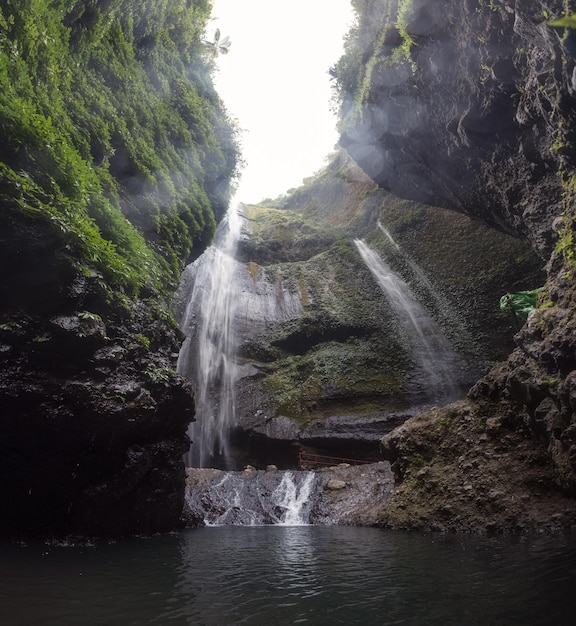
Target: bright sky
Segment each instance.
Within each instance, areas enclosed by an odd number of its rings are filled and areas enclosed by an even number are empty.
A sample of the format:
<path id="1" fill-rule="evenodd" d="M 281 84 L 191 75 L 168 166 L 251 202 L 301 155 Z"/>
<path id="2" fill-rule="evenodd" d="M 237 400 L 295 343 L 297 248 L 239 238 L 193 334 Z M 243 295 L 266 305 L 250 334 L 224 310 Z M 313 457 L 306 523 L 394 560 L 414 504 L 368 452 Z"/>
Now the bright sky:
<path id="1" fill-rule="evenodd" d="M 337 118 L 331 113 L 331 91 L 328 70 L 342 56 L 343 39 L 353 19 L 353 11 L 349 0 L 214 0 L 213 25 L 221 30 L 221 39 L 227 36 L 232 40 L 229 54 L 219 56 L 215 81 L 217 89 L 232 116 L 237 119 L 242 132 L 243 157 L 246 162 L 237 196 L 242 202 L 256 202 L 268 197 L 274 198 L 301 184 L 304 177 L 310 176 L 325 165 L 327 156 L 333 152 L 338 139 L 335 127 Z"/>

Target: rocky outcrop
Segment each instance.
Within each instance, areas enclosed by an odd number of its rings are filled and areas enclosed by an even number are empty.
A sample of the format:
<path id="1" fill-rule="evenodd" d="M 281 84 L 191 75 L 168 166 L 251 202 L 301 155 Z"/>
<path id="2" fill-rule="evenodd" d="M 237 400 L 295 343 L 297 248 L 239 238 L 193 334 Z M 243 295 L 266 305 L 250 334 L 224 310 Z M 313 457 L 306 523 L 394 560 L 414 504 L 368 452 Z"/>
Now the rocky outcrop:
<path id="1" fill-rule="evenodd" d="M 514 402 L 490 402 L 465 401 L 412 418 L 384 439 L 384 455 L 394 460 L 395 488 L 389 500 L 380 504 L 377 524 L 389 527 L 425 530 L 467 532 L 499 532 L 556 531 L 573 527 L 576 523 L 576 500 L 557 483 L 558 471 L 550 461 L 550 455 L 542 441 L 530 433 L 528 414 Z"/>
<path id="2" fill-rule="evenodd" d="M 380 503 L 387 501 L 394 483 L 389 463 L 383 461 L 378 463 L 353 466 L 345 464 L 324 468 L 317 471 L 278 471 L 274 466 L 264 471 L 249 467 L 243 472 L 226 472 L 215 469 L 187 468 L 185 517 L 189 526 L 207 525 L 244 525 L 291 524 L 347 525 L 366 526 L 377 524 Z"/>
<path id="3" fill-rule="evenodd" d="M 182 456 L 189 444 L 185 429 L 193 417 L 193 399 L 189 384 L 174 375 L 175 358 L 181 338 L 168 313 L 154 300 L 117 301 L 115 305 L 106 302 L 96 283 L 76 277 L 72 282 L 61 281 L 41 310 L 11 308 L 0 311 L 0 404 L 3 413 L 0 422 L 0 498 L 4 504 L 0 524 L 0 533 L 5 536 L 39 537 L 72 535 L 115 536 L 168 530 L 177 526 L 183 504 L 184 472 Z M 14 302 L 12 297 L 5 293 L 4 303 Z"/>
<path id="4" fill-rule="evenodd" d="M 352 93 L 343 93 L 344 131 L 340 142 L 348 152 L 379 185 L 396 195 L 467 214 L 505 232 L 528 238 L 546 259 L 555 244 L 552 222 L 563 213 L 562 199 L 563 185 L 558 173 L 565 158 L 573 165 L 573 151 L 563 132 L 574 127 L 574 102 L 572 37 L 561 39 L 562 32 L 548 26 L 547 20 L 562 13 L 565 4 L 558 0 L 544 3 L 503 0 L 488 3 L 478 0 L 454 1 L 414 0 L 405 3 L 394 0 L 371 0 L 362 16 L 360 30 L 368 41 L 357 43 L 364 50 L 364 63 L 357 68 L 359 87 Z"/>

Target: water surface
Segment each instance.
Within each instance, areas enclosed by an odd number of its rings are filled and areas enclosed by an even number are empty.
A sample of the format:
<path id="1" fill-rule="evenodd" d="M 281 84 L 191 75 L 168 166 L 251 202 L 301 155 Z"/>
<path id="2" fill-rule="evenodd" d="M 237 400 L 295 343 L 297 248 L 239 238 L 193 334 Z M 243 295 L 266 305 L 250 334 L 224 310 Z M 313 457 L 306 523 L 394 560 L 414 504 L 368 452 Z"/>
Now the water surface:
<path id="1" fill-rule="evenodd" d="M 302 624 L 314 626 L 351 625 L 518 625 L 567 626 L 573 624 L 576 607 L 576 540 L 575 536 L 493 537 L 412 534 L 365 528 L 297 526 L 219 527 L 92 546 L 0 545 L 0 617 L 7 626 L 71 626 L 157 624 L 224 626 L 240 624 L 259 626 Z"/>

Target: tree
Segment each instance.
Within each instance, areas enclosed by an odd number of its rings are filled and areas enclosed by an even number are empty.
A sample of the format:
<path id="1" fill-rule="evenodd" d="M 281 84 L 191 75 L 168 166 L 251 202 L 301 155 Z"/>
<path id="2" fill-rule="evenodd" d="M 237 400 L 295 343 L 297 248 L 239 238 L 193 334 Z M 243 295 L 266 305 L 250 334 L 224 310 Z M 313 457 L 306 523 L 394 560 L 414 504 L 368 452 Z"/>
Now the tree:
<path id="1" fill-rule="evenodd" d="M 220 29 L 216 29 L 213 41 L 205 41 L 208 50 L 210 51 L 211 55 L 215 57 L 221 54 L 228 54 L 231 44 L 230 38 L 227 36 L 221 39 L 221 33 Z"/>

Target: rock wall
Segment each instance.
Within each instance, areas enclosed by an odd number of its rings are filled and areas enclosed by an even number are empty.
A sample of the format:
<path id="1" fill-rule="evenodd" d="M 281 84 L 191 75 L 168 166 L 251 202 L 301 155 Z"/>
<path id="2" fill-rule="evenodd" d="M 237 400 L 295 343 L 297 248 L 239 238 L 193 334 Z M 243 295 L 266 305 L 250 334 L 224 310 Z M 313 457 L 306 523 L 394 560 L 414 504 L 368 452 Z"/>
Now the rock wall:
<path id="1" fill-rule="evenodd" d="M 77 277 L 72 282 L 61 280 L 40 311 L 31 305 L 15 319 L 14 309 L 0 315 L 0 349 L 2 356 L 0 371 L 0 476 L 0 497 L 3 503 L 0 534 L 13 537 L 82 536 L 119 536 L 168 530 L 177 525 L 183 505 L 184 467 L 182 456 L 189 444 L 185 429 L 194 416 L 193 395 L 188 383 L 174 376 L 175 358 L 182 338 L 167 312 L 154 300 L 120 301 L 107 305 L 95 286 Z M 4 292 L 6 304 L 15 301 Z"/>
<path id="2" fill-rule="evenodd" d="M 227 205 L 239 153 L 233 126 L 210 80 L 214 62 L 203 38 L 212 7 L 208 0 L 143 3 L 130 0 L 78 0 L 74 2 L 4 2 L 0 7 L 0 382 L 0 536 L 41 537 L 72 535 L 124 536 L 173 529 L 179 522 L 185 488 L 182 455 L 189 445 L 186 430 L 195 410 L 191 387 L 174 373 L 181 337 L 168 305 L 182 266 L 205 247 Z"/>
<path id="3" fill-rule="evenodd" d="M 562 213 L 562 182 L 558 176 L 564 158 L 573 166 L 573 152 L 564 131 L 574 128 L 574 109 L 572 36 L 561 40 L 562 32 L 547 25 L 549 18 L 560 15 L 565 5 L 559 0 L 544 3 L 500 0 L 491 3 L 480 0 L 451 1 L 415 0 L 408 2 L 372 0 L 360 17 L 361 31 L 370 29 L 364 63 L 356 69 L 363 86 L 350 93 L 344 93 L 342 146 L 379 185 L 398 196 L 464 213 L 506 232 L 526 237 L 546 259 L 555 244 L 552 224 Z"/>
<path id="4" fill-rule="evenodd" d="M 244 462 L 264 467 L 268 462 L 294 468 L 298 447 L 328 451 L 343 457 L 379 458 L 379 439 L 410 416 L 440 401 L 429 391 L 424 373 L 413 360 L 411 341 L 402 324 L 353 245 L 353 238 L 364 238 L 410 286 L 414 294 L 445 334 L 458 356 L 452 379 L 463 396 L 483 371 L 513 348 L 513 318 L 498 309 L 498 298 L 509 289 L 531 288 L 542 283 L 541 261 L 526 244 L 493 231 L 463 216 L 455 220 L 452 213 L 399 200 L 378 188 L 344 155 L 338 155 L 325 171 L 276 203 L 277 208 L 244 206 L 248 227 L 238 251 L 240 263 L 236 279 L 240 287 L 237 328 L 243 374 L 238 386 L 236 453 Z M 385 224 L 388 235 L 379 227 Z"/>
<path id="5" fill-rule="evenodd" d="M 568 8 L 561 2 L 436 2 L 417 0 L 410 3 L 368 2 L 369 9 L 385 8 L 389 19 L 381 27 L 382 38 L 372 37 L 372 47 L 365 50 L 366 71 L 362 88 L 344 98 L 345 121 L 342 143 L 361 167 L 383 187 L 402 197 L 415 199 L 470 215 L 498 229 L 526 238 L 547 263 L 547 283 L 538 308 L 514 337 L 516 347 L 507 361 L 496 367 L 473 387 L 465 404 L 447 407 L 412 420 L 385 438 L 384 445 L 394 465 L 399 483 L 390 502 L 382 507 L 381 523 L 398 527 L 491 530 L 571 526 L 575 523 L 576 463 L 574 373 L 576 369 L 574 287 L 574 122 L 575 114 L 573 33 L 549 27 L 548 21 Z M 370 30 L 368 9 L 361 19 L 363 34 Z"/>

